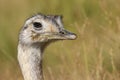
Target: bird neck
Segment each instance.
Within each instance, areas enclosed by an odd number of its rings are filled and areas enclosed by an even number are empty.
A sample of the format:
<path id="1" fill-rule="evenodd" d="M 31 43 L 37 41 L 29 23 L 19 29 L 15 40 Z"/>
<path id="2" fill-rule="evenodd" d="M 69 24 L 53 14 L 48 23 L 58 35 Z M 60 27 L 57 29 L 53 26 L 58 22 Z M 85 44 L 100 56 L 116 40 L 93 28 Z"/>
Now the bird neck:
<path id="1" fill-rule="evenodd" d="M 18 60 L 20 65 L 20 69 L 21 68 L 24 79 L 25 80 L 43 80 L 42 65 L 42 53 L 40 45 L 38 46 L 34 45 L 36 46 L 32 45 L 34 46 L 28 45 L 23 45 L 19 44 L 18 47 Z"/>

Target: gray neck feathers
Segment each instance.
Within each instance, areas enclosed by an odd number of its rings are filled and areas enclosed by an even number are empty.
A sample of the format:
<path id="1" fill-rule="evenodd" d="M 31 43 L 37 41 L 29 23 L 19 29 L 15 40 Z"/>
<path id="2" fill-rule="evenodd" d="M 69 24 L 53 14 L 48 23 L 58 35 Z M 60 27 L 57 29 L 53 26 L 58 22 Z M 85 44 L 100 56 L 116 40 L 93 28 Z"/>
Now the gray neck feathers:
<path id="1" fill-rule="evenodd" d="M 34 45 L 30 46 L 32 45 L 25 45 L 19 44 L 18 47 L 18 59 L 22 72 L 24 79 L 25 80 L 43 80 L 42 67 L 42 52 L 44 51 L 41 51 L 41 46 L 39 45 L 40 46 Z"/>

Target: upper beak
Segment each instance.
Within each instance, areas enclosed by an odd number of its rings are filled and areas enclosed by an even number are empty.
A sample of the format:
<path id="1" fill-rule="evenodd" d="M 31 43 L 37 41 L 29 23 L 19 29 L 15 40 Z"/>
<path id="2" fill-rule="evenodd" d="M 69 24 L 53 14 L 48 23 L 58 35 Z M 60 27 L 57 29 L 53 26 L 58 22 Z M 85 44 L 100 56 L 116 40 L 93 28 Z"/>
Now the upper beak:
<path id="1" fill-rule="evenodd" d="M 64 30 L 60 30 L 60 31 L 56 33 L 57 32 L 53 33 L 49 32 L 43 34 L 45 35 L 41 36 L 43 35 L 40 36 L 45 37 L 45 39 L 54 40 L 73 40 L 77 38 L 76 34 L 69 31 L 62 29 Z"/>
<path id="2" fill-rule="evenodd" d="M 63 39 L 73 40 L 77 38 L 77 35 L 76 34 L 66 30 L 62 30 L 58 33 L 60 33 L 61 37 L 63 37 Z"/>

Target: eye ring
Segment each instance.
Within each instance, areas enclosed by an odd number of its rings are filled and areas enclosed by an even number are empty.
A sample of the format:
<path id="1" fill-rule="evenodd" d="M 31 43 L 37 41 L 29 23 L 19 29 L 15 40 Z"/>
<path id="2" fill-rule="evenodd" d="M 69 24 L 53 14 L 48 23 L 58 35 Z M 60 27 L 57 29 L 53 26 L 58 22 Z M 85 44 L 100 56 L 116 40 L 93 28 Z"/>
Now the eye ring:
<path id="1" fill-rule="evenodd" d="M 39 22 L 34 22 L 33 25 L 36 29 L 38 29 L 42 28 L 42 24 Z"/>

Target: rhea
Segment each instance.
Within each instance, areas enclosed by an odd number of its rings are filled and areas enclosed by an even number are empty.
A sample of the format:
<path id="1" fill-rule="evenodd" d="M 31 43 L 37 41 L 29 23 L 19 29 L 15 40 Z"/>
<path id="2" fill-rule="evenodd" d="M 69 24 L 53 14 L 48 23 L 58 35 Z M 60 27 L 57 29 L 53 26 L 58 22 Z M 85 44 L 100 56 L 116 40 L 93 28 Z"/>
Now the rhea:
<path id="1" fill-rule="evenodd" d="M 72 40 L 76 38 L 76 36 L 75 34 L 64 29 L 62 20 L 62 16 L 58 15 L 50 15 L 38 14 L 36 15 L 35 15 L 26 20 L 23 26 L 20 31 L 19 35 L 18 50 L 18 60 L 22 73 L 24 80 L 43 80 L 42 62 L 42 59 L 43 53 L 46 47 L 51 43 L 55 41 L 62 40 Z"/>

